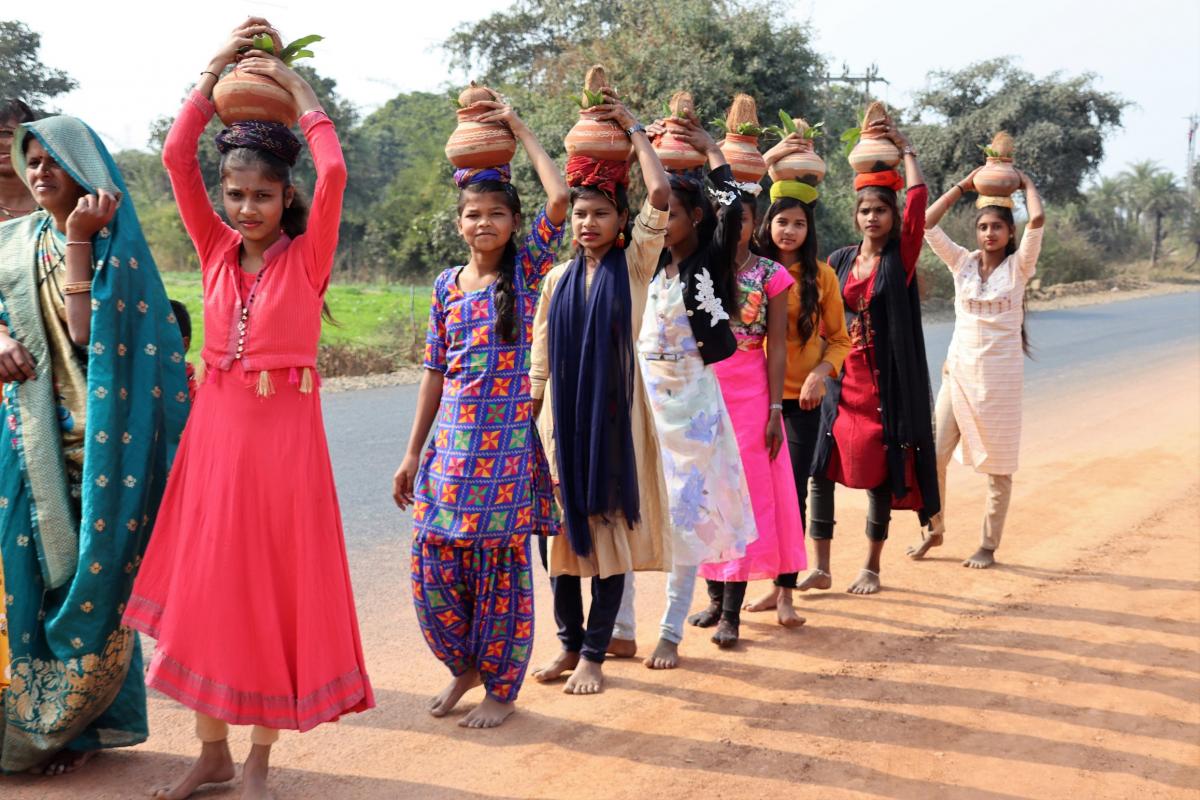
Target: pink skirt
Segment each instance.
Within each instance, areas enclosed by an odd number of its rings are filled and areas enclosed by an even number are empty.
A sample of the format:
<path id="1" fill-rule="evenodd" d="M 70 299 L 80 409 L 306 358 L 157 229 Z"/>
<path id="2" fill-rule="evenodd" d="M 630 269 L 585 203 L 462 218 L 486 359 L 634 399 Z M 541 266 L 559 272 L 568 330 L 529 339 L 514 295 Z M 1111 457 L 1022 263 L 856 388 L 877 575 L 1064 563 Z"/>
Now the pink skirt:
<path id="1" fill-rule="evenodd" d="M 758 532 L 758 539 L 747 546 L 745 557 L 735 560 L 701 565 L 697 573 L 706 579 L 720 581 L 741 581 L 775 579 L 778 575 L 800 571 L 807 566 L 803 526 L 786 439 L 774 460 L 770 458 L 765 435 L 769 414 L 769 393 L 766 358 L 763 349 L 758 348 L 751 350 L 739 350 L 732 356 L 713 365 L 737 438 Z"/>
<path id="2" fill-rule="evenodd" d="M 212 369 L 200 387 L 168 483 L 153 533 L 124 617 L 124 623 L 158 640 L 147 674 L 147 684 L 191 708 L 230 723 L 305 731 L 347 713 L 369 709 L 375 704 L 364 664 L 339 510 L 317 391 L 300 393 L 292 370 L 272 371 L 274 394 L 262 398 L 255 393 L 255 380 L 237 365 L 227 374 Z"/>

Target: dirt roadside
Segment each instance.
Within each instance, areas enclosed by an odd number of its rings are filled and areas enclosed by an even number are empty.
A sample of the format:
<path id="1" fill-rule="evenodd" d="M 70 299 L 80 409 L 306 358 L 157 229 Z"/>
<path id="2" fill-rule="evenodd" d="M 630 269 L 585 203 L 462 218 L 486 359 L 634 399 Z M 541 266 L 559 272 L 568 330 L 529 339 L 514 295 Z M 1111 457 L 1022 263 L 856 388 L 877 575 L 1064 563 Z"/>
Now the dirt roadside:
<path id="1" fill-rule="evenodd" d="M 352 555 L 365 647 L 380 707 L 305 735 L 286 734 L 275 754 L 278 799 L 487 798 L 809 797 L 834 798 L 1194 798 L 1200 788 L 1200 359 L 1193 342 L 1174 360 L 1178 370 L 1132 373 L 1028 397 L 1021 467 L 998 569 L 979 573 L 958 566 L 977 543 L 983 479 L 955 464 L 950 473 L 949 543 L 927 563 L 912 563 L 901 552 L 918 535 L 914 517 L 898 515 L 884 560 L 884 593 L 860 599 L 843 592 L 865 552 L 861 493 L 839 492 L 840 528 L 834 550 L 835 591 L 806 597 L 800 605 L 810 624 L 795 632 L 779 628 L 768 615 L 746 615 L 740 648 L 721 653 L 698 633 L 683 642 L 684 667 L 672 673 L 653 673 L 634 661 L 609 662 L 609 690 L 592 698 L 567 697 L 558 686 L 525 685 L 517 714 L 499 731 L 469 732 L 421 711 L 447 678 L 420 639 L 408 596 L 406 540 Z M 151 741 L 138 748 L 101 755 L 82 773 L 55 779 L 0 778 L 0 795 L 7 800 L 108 800 L 137 797 L 180 772 L 196 749 L 189 713 L 162 697 L 151 699 Z M 663 577 L 645 574 L 638 578 L 640 645 L 651 648 L 663 604 Z M 546 580 L 539 569 L 536 663 L 556 650 Z M 238 731 L 234 747 L 240 757 L 248 750 L 248 732 Z M 202 797 L 237 797 L 233 788 L 204 793 Z"/>

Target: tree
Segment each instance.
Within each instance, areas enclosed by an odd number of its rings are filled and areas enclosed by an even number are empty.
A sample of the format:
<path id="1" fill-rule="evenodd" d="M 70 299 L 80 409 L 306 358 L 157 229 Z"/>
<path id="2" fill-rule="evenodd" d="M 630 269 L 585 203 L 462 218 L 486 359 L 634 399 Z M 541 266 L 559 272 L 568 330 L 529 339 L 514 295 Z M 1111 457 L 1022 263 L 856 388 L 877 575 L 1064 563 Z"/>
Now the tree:
<path id="1" fill-rule="evenodd" d="M 41 37 L 19 21 L 0 21 L 0 98 L 16 97 L 22 99 L 32 107 L 41 109 L 52 99 L 76 88 L 78 83 L 65 72 L 44 65 L 38 55 Z"/>
<path id="2" fill-rule="evenodd" d="M 910 114 L 922 125 L 913 132 L 931 188 L 938 192 L 982 163 L 981 145 L 987 144 L 998 130 L 1006 130 L 1015 137 L 1017 166 L 1030 174 L 1047 201 L 1078 200 L 1084 178 L 1093 173 L 1104 157 L 1104 137 L 1121 124 L 1122 113 L 1129 103 L 1115 94 L 1103 92 L 1092 86 L 1096 76 L 1088 74 L 1068 78 L 1057 73 L 1041 78 L 1016 67 L 1009 57 L 980 62 L 958 71 L 931 72 L 929 88 L 916 95 Z"/>
<path id="3" fill-rule="evenodd" d="M 1151 226 L 1151 266 L 1157 266 L 1162 243 L 1165 236 L 1164 220 L 1186 210 L 1186 195 L 1177 183 L 1174 175 L 1150 161 L 1142 161 L 1131 165 L 1120 177 L 1127 185 L 1127 192 L 1137 209 L 1139 223 Z"/>

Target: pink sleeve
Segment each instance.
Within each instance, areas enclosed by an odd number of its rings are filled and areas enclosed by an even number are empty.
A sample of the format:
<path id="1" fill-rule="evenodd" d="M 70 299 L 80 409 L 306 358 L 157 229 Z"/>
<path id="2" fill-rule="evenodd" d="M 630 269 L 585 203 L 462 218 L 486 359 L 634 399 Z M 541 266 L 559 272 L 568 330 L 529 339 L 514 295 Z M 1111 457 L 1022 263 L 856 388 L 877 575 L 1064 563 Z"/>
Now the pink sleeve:
<path id="1" fill-rule="evenodd" d="M 925 183 L 909 188 L 906 192 L 901 233 L 900 251 L 907 281 L 910 285 L 916 273 L 917 263 L 924 240 L 925 218 L 928 194 Z"/>
<path id="2" fill-rule="evenodd" d="M 309 278 L 318 292 L 323 293 L 327 289 L 337 246 L 344 190 L 347 182 L 347 170 L 336 131 L 330 118 L 323 111 L 310 111 L 301 118 L 300 125 L 308 143 L 317 175 L 306 232 L 302 235 L 307 249 Z"/>
<path id="3" fill-rule="evenodd" d="M 229 238 L 238 236 L 214 211 L 205 186 L 197 157 L 198 141 L 214 112 L 213 104 L 199 92 L 193 91 L 184 104 L 169 132 L 164 144 L 162 159 L 170 180 L 181 218 L 199 256 L 202 271 L 219 262 L 221 252 L 229 243 Z"/>
<path id="4" fill-rule="evenodd" d="M 782 292 L 786 291 L 795 284 L 795 280 L 786 268 L 779 264 L 775 264 L 773 268 L 773 273 L 768 277 L 764 287 L 768 299 L 773 298 Z"/>

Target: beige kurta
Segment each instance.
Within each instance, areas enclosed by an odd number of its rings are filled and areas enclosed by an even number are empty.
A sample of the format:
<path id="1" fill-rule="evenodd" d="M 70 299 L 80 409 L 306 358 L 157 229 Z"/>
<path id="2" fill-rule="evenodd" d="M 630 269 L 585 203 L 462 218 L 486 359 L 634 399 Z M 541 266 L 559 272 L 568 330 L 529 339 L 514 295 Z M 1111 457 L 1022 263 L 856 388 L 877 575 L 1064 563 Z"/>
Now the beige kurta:
<path id="1" fill-rule="evenodd" d="M 995 269 L 985 283 L 980 279 L 980 252 L 967 250 L 952 241 L 938 226 L 925 231 L 926 242 L 952 272 L 955 284 L 955 326 L 947 357 L 945 380 L 948 386 L 955 420 L 962 435 L 955 455 L 960 462 L 971 466 L 978 472 L 996 475 L 1010 475 L 1017 470 L 1022 416 L 1021 410 L 1024 360 L 1020 332 L 1024 316 L 1022 304 L 1025 288 L 1035 272 L 1042 238 L 1042 228 L 1025 228 L 1018 250 Z"/>
<path id="2" fill-rule="evenodd" d="M 550 550 L 550 574 L 605 577 L 630 571 L 670 570 L 671 566 L 670 523 L 666 489 L 652 413 L 640 373 L 635 368 L 631 415 L 633 440 L 640 492 L 640 522 L 631 528 L 619 512 L 608 518 L 591 517 L 593 553 L 584 559 L 574 552 L 565 533 L 553 539 Z M 556 288 L 569 266 L 569 262 L 555 266 L 544 278 L 535 318 L 531 359 L 531 397 L 545 401 L 537 423 L 555 483 L 558 479 L 549 366 L 548 338 L 550 301 Z M 628 267 L 631 299 L 632 341 L 637 342 L 646 304 L 649 283 L 653 277 L 663 245 L 668 212 L 655 209 L 646 202 L 635 222 L 631 241 L 625 252 Z"/>

